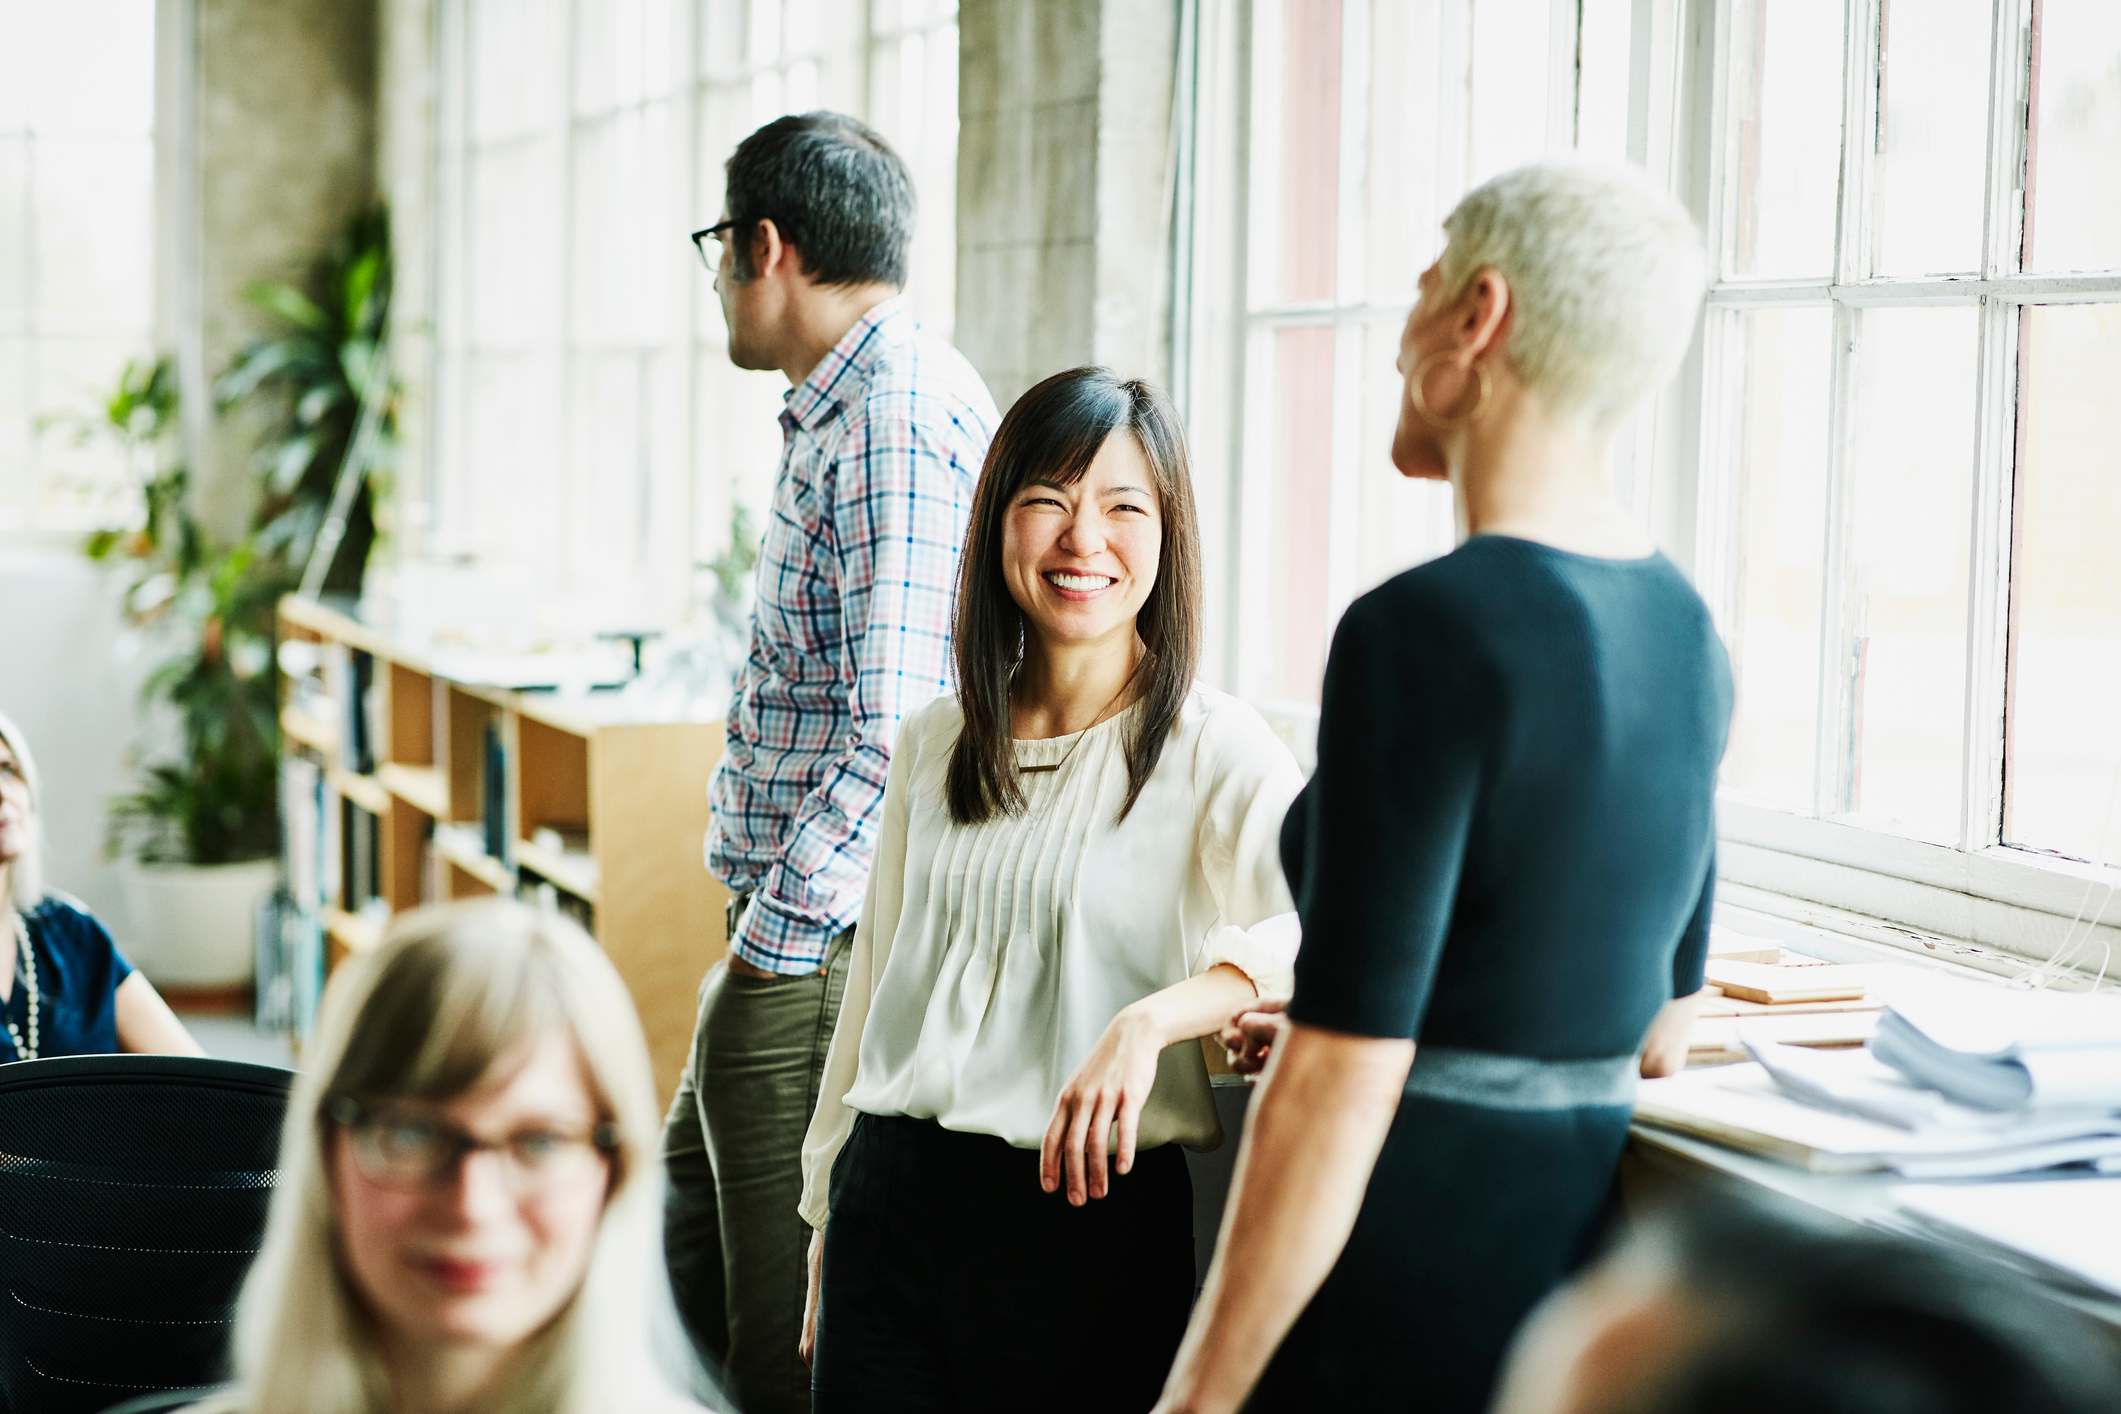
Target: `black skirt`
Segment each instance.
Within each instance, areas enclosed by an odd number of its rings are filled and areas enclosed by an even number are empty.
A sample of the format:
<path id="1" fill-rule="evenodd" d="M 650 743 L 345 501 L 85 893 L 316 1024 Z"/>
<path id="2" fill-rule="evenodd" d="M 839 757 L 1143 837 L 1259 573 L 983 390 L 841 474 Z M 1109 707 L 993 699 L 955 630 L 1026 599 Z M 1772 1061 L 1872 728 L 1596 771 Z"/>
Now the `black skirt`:
<path id="1" fill-rule="evenodd" d="M 1149 1410 L 1155 1403 L 1185 1330 L 1195 1290 L 1191 1184 L 1183 1154 L 1172 1145 L 1140 1152 L 1131 1174 L 1113 1177 L 1109 1195 L 1078 1208 L 1038 1187 L 1038 1154 L 992 1137 L 951 1132 L 930 1121 L 860 1115 L 833 1171 L 813 1389 L 813 1414 L 971 1410 Z"/>

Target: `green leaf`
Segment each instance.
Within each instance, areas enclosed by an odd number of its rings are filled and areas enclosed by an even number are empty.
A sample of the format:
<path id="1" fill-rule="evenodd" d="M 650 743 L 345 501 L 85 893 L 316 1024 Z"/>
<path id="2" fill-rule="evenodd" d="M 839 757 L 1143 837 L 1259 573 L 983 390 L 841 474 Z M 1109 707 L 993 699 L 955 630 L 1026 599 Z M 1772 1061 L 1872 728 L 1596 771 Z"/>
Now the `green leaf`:
<path id="1" fill-rule="evenodd" d="M 267 484 L 277 493 L 284 493 L 293 488 L 316 457 L 320 439 L 313 434 L 287 439 L 274 453 Z"/>
<path id="2" fill-rule="evenodd" d="M 284 336 L 255 342 L 247 346 L 217 382 L 215 392 L 220 405 L 226 406 L 249 396 L 264 383 L 285 374 L 316 364 L 322 356 L 317 341 L 309 336 Z"/>
<path id="3" fill-rule="evenodd" d="M 328 315 L 306 295 L 290 286 L 279 282 L 257 282 L 247 288 L 246 297 L 255 306 L 301 328 L 320 331 L 329 327 L 331 321 Z"/>
<path id="4" fill-rule="evenodd" d="M 321 421 L 346 400 L 346 390 L 334 384 L 318 384 L 303 393 L 296 406 L 295 416 L 300 425 L 313 426 Z"/>

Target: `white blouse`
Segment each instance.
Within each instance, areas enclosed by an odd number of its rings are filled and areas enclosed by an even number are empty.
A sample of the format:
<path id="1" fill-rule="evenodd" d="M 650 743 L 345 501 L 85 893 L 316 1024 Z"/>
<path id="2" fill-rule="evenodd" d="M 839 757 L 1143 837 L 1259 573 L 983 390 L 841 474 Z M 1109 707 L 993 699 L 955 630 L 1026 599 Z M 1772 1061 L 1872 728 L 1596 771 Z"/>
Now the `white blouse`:
<path id="1" fill-rule="evenodd" d="M 1232 697 L 1197 686 L 1182 705 L 1173 733 L 1132 812 L 1114 823 L 1128 784 L 1124 747 L 1138 704 L 1079 735 L 1014 743 L 1018 765 L 1061 765 L 1021 776 L 1026 810 L 965 827 L 950 818 L 944 780 L 963 717 L 954 696 L 934 700 L 904 722 L 891 757 L 875 861 L 851 953 L 846 989 L 804 1152 L 803 1216 L 813 1227 L 826 1223 L 830 1171 L 858 1112 L 932 1119 L 947 1129 L 996 1136 L 1020 1148 L 1039 1148 L 1059 1093 L 1120 1009 L 1223 962 L 1241 968 L 1264 996 L 1288 994 L 1299 931 L 1277 853 L 1281 822 L 1302 781 L 1292 756 L 1255 711 Z M 1199 1046 L 1189 1041 L 1166 1049 L 1140 1123 L 1138 1145 L 1211 1146 L 1221 1138 Z"/>

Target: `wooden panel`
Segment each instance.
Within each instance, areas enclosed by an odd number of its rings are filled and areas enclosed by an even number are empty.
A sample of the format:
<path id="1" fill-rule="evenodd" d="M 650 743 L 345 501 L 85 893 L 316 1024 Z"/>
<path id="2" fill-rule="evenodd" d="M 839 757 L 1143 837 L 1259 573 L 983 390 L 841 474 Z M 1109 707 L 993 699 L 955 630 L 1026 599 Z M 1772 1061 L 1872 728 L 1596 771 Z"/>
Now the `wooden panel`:
<path id="1" fill-rule="evenodd" d="M 516 718 L 516 749 L 513 760 L 518 818 L 516 838 L 528 838 L 542 826 L 577 832 L 589 826 L 589 742 L 529 717 Z M 652 788 L 653 778 L 643 778 L 636 787 Z"/>
<path id="2" fill-rule="evenodd" d="M 430 816 L 401 800 L 393 799 L 383 825 L 381 882 L 382 894 L 394 912 L 417 907 L 424 901 L 423 843 L 432 825 Z"/>
<path id="3" fill-rule="evenodd" d="M 383 760 L 414 765 L 426 765 L 434 762 L 434 695 L 432 678 L 424 673 L 396 662 L 389 662 L 381 676 L 385 686 L 387 709 L 385 716 L 387 738 L 383 745 Z"/>
<path id="4" fill-rule="evenodd" d="M 483 727 L 495 711 L 491 704 L 451 684 L 442 694 L 445 708 L 444 760 L 437 765 L 443 770 L 448 792 L 447 820 L 478 822 L 482 817 Z"/>
<path id="5" fill-rule="evenodd" d="M 600 873 L 595 933 L 631 990 L 646 1033 L 662 1098 L 668 1102 L 687 1057 L 701 978 L 725 950 L 723 909 L 728 893 L 705 869 L 702 852 L 709 815 L 706 792 L 709 776 L 722 751 L 722 735 L 718 726 L 613 726 L 599 731 L 592 745 L 590 765 L 590 834 Z M 644 782 L 660 783 L 644 794 Z"/>

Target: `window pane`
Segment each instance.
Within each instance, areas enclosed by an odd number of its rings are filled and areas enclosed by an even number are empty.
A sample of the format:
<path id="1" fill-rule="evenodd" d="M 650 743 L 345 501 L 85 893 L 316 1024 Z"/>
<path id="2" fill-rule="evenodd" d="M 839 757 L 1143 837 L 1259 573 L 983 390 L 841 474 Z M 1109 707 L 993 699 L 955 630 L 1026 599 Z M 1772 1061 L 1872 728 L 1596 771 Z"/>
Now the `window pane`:
<path id="1" fill-rule="evenodd" d="M 1255 125 L 1254 132 L 1267 135 L 1261 165 L 1272 167 L 1255 186 L 1255 234 L 1264 238 L 1267 258 L 1258 262 L 1267 286 L 1254 296 L 1272 302 L 1332 299 L 1336 291 L 1340 184 L 1341 0 L 1280 0 L 1278 42 L 1265 51 L 1260 62 L 1274 67 L 1264 100 L 1279 110 L 1277 123 Z M 1261 18 L 1272 18 L 1276 7 L 1262 6 Z"/>
<path id="2" fill-rule="evenodd" d="M 1335 429 L 1332 423 L 1335 331 L 1329 327 L 1280 328 L 1265 334 L 1255 368 L 1255 397 L 1264 399 L 1269 424 L 1257 446 L 1267 449 L 1268 459 L 1249 466 L 1245 512 L 1257 531 L 1252 541 L 1267 557 L 1267 574 L 1260 602 L 1266 619 L 1265 632 L 1245 645 L 1250 692 L 1274 700 L 1316 702 L 1323 671 L 1328 610 L 1330 485 Z"/>
<path id="3" fill-rule="evenodd" d="M 146 136 L 153 126 L 155 0 L 0 0 L 0 32 L 9 48 L 20 47 L 27 59 L 18 75 L 27 116 L 41 134 L 71 136 Z"/>
<path id="4" fill-rule="evenodd" d="M 1633 0 L 1583 0 L 1580 9 L 1580 68 L 1576 120 L 1576 150 L 1603 160 L 1627 160 L 1631 94 Z"/>
<path id="5" fill-rule="evenodd" d="M 1813 812 L 1828 457 L 1831 311 L 1820 306 L 1750 311 L 1729 316 L 1724 337 L 1737 365 L 1730 385 L 1738 396 L 1733 427 L 1735 595 L 1727 636 L 1733 654 L 1737 693 L 1731 743 L 1724 764 L 1724 784 L 1733 794 L 1758 804 L 1808 814 Z"/>
<path id="6" fill-rule="evenodd" d="M 1455 543 L 1453 500 L 1448 482 L 1410 479 L 1400 474 L 1390 461 L 1390 446 L 1404 396 L 1404 382 L 1395 365 L 1402 331 L 1401 321 L 1375 321 L 1364 327 L 1362 425 L 1356 431 L 1361 452 L 1358 464 L 1360 520 L 1357 593 L 1364 592 L 1399 572 L 1449 551 Z"/>
<path id="7" fill-rule="evenodd" d="M 2006 752 L 2006 841 L 2087 859 L 2112 859 L 2117 835 L 2100 817 L 2117 762 L 2116 703 L 2121 703 L 2121 579 L 2114 574 L 2115 546 L 2121 546 L 2121 477 L 2112 474 L 2113 447 L 2121 443 L 2121 409 L 2113 395 L 2121 383 L 2121 304 L 2030 307 L 2021 316 L 2021 392 L 2011 608 L 2011 690 Z"/>
<path id="8" fill-rule="evenodd" d="M 1410 75 L 1435 73 L 1441 36 L 1440 7 L 1407 5 L 1400 0 L 1372 0 L 1367 177 L 1364 195 L 1365 298 L 1373 302 L 1413 301 L 1418 276 L 1442 246 L 1437 140 L 1442 92 L 1439 84 L 1407 82 Z"/>
<path id="9" fill-rule="evenodd" d="M 29 142 L 25 139 L 0 136 L 0 336 L 23 329 L 29 316 L 29 265 L 27 212 L 29 199 Z"/>
<path id="10" fill-rule="evenodd" d="M 146 339 L 58 338 L 44 336 L 34 346 L 35 367 L 31 370 L 31 434 L 38 477 L 30 520 L 46 527 L 87 527 L 135 520 L 138 513 L 131 482 L 132 470 L 108 437 L 80 441 L 67 421 L 99 410 L 115 385 L 127 360 L 144 356 Z M 53 417 L 69 420 L 39 427 L 38 422 Z"/>
<path id="11" fill-rule="evenodd" d="M 2034 46 L 2032 121 L 2028 147 L 2026 269 L 2044 271 L 2121 268 L 2121 181 L 2117 181 L 2116 153 L 2121 151 L 2121 7 L 2110 0 L 2042 0 Z"/>
<path id="12" fill-rule="evenodd" d="M 35 284 L 40 328 L 69 333 L 119 334 L 147 329 L 153 321 L 152 152 L 149 143 L 131 140 L 39 141 L 33 147 L 32 201 L 36 240 Z"/>
<path id="13" fill-rule="evenodd" d="M 1880 109 L 1875 134 L 1873 261 L 1876 273 L 1896 275 L 1970 271 L 1980 268 L 1991 16 L 1991 0 L 1886 0 L 1881 13 Z"/>
<path id="14" fill-rule="evenodd" d="M 1965 306 L 1865 311 L 1858 329 L 1847 477 L 1847 553 L 1840 654 L 1846 750 L 1832 813 L 1868 826 L 1939 843 L 1957 843 L 1960 824 L 1975 392 L 1977 309 Z"/>
<path id="15" fill-rule="evenodd" d="M 1728 271 L 1740 277 L 1828 276 L 1833 272 L 1836 202 L 1839 183 L 1844 6 L 1837 0 L 1737 0 L 1732 15 L 1728 164 L 1733 198 L 1732 247 L 1726 254 Z"/>
<path id="16" fill-rule="evenodd" d="M 35 466 L 31 458 L 32 411 L 30 404 L 29 347 L 27 341 L 0 333 L 0 531 L 26 527 L 29 523 L 29 504 L 34 493 Z"/>
<path id="17" fill-rule="evenodd" d="M 1549 0 L 1482 0 L 1473 10 L 1469 188 L 1513 167 L 1537 159 L 1546 152 L 1549 85 L 1547 57 L 1552 6 Z"/>

